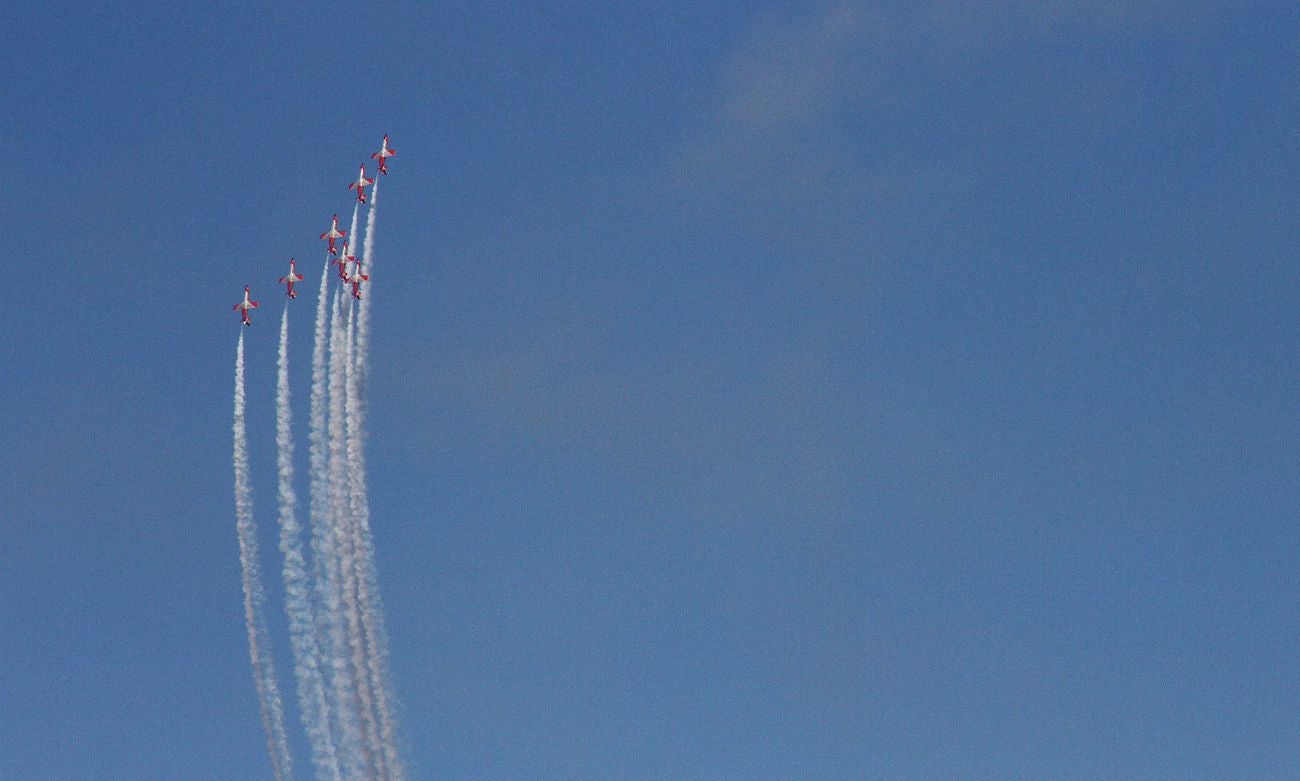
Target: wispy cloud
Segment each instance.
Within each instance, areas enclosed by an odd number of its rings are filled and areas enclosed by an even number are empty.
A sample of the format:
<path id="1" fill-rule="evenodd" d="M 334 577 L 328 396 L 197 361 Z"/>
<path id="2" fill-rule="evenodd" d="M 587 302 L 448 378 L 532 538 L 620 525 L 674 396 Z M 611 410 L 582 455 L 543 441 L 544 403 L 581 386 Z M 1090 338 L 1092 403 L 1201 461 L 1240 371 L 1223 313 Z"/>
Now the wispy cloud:
<path id="1" fill-rule="evenodd" d="M 839 7 L 810 20 L 791 22 L 770 21 L 753 29 L 722 70 L 722 100 L 718 118 L 719 131 L 725 133 L 759 132 L 771 128 L 792 128 L 822 119 L 838 98 L 861 87 L 861 48 L 867 43 L 870 26 L 867 12 L 859 8 Z"/>
<path id="2" fill-rule="evenodd" d="M 1157 29 L 1186 30 L 1212 25 L 1227 4 L 1218 0 L 1199 0 L 1191 3 L 1175 0 L 1042 0 L 1035 2 L 1020 0 L 992 0 L 979 3 L 933 2 L 926 7 L 926 18 L 942 30 L 969 38 L 982 36 L 995 29 L 1019 38 L 1032 37 L 1059 30 L 1089 30 L 1103 34 L 1130 32 L 1148 33 Z"/>
<path id="3" fill-rule="evenodd" d="M 860 101 L 866 89 L 864 63 L 869 27 L 865 12 L 839 7 L 814 19 L 797 21 L 770 19 L 754 27 L 720 66 L 715 105 L 707 122 L 685 143 L 676 168 L 679 184 L 689 191 L 712 195 L 720 191 L 751 190 L 755 184 L 767 185 L 794 199 L 823 185 L 834 169 L 848 161 L 836 156 L 833 143 L 837 110 Z"/>

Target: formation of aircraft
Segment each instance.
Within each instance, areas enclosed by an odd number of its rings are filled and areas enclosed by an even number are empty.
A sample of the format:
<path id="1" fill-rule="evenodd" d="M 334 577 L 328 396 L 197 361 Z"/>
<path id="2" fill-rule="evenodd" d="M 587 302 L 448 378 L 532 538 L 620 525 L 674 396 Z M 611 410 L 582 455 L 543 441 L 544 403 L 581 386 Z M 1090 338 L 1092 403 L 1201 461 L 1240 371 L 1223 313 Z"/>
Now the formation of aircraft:
<path id="1" fill-rule="evenodd" d="M 234 305 L 233 309 L 241 312 L 243 326 L 251 326 L 251 321 L 248 315 L 249 310 L 256 308 L 260 305 L 257 301 L 250 300 L 250 287 L 245 285 L 243 301 Z"/>
<path id="2" fill-rule="evenodd" d="M 388 175 L 386 159 L 395 155 L 395 150 L 389 149 L 388 144 L 389 137 L 385 133 L 381 145 L 381 149 L 377 152 L 371 155 L 371 159 L 378 159 L 378 170 L 380 174 Z"/>
<path id="3" fill-rule="evenodd" d="M 374 179 L 368 179 L 365 175 L 365 168 L 364 163 L 360 166 L 359 176 L 357 180 L 349 185 L 348 189 L 356 189 L 358 203 L 366 203 L 366 197 L 363 189 L 368 185 L 373 184 Z"/>
<path id="4" fill-rule="evenodd" d="M 287 275 L 279 279 L 279 283 L 287 286 L 286 296 L 295 300 L 297 295 L 294 289 L 294 282 L 304 280 L 303 274 L 296 273 L 295 260 L 291 257 L 289 271 Z"/>
<path id="5" fill-rule="evenodd" d="M 349 250 L 348 242 L 343 240 L 341 256 L 335 240 L 346 238 L 348 232 L 339 229 L 337 213 L 332 218 L 330 228 L 319 237 L 323 240 L 328 240 L 327 251 L 336 257 L 330 260 L 330 264 L 338 264 L 339 276 L 343 283 L 352 285 L 351 296 L 356 299 L 361 299 L 361 283 L 368 281 L 369 275 L 362 273 L 361 262 Z M 243 300 L 233 306 L 233 310 L 240 312 L 243 326 L 252 326 L 248 311 L 258 308 L 260 302 L 250 299 L 250 286 L 245 286 Z M 378 173 L 388 175 L 387 159 L 397 153 L 389 147 L 389 136 L 385 133 L 379 151 L 371 155 L 371 159 L 378 160 Z M 296 271 L 296 261 L 291 257 L 288 275 L 279 278 L 279 283 L 286 285 L 286 295 L 292 299 L 296 299 L 295 283 L 303 280 L 304 276 Z M 364 162 L 360 167 L 357 180 L 349 184 L 349 189 L 356 191 L 358 203 L 366 203 L 365 187 L 374 184 L 375 179 L 367 178 Z"/>

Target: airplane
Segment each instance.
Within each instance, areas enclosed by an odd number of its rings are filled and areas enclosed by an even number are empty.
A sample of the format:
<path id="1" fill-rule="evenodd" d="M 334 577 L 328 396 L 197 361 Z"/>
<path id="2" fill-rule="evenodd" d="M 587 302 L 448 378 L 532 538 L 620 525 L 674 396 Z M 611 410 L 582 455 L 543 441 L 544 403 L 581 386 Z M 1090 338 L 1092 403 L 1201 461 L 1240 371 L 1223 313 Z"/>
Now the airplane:
<path id="1" fill-rule="evenodd" d="M 336 213 L 332 219 L 332 224 L 331 228 L 320 236 L 321 239 L 329 239 L 328 250 L 331 254 L 337 255 L 337 250 L 335 246 L 335 240 L 346 236 L 347 232 L 338 229 L 338 217 Z"/>
<path id="2" fill-rule="evenodd" d="M 348 189 L 355 189 L 357 193 L 357 199 L 359 203 L 366 203 L 366 198 L 364 191 L 364 187 L 373 183 L 374 179 L 367 179 L 365 176 L 364 164 L 361 164 L 358 180 L 350 184 Z"/>
<path id="3" fill-rule="evenodd" d="M 234 305 L 233 310 L 237 311 L 241 311 L 242 323 L 246 326 L 251 326 L 251 322 L 248 315 L 249 310 L 259 307 L 258 301 L 251 301 L 249 297 L 250 293 L 249 285 L 245 287 L 243 301 Z"/>
<path id="4" fill-rule="evenodd" d="M 395 155 L 395 150 L 389 149 L 388 144 L 389 136 L 385 134 L 382 141 L 381 148 L 378 152 L 371 155 L 371 159 L 378 159 L 379 173 L 387 175 L 388 171 L 387 169 L 386 158 L 390 157 Z"/>
<path id="5" fill-rule="evenodd" d="M 330 261 L 330 264 L 337 264 L 339 267 L 339 278 L 344 282 L 349 282 L 349 277 L 347 271 L 347 263 L 354 261 L 355 257 L 349 253 L 349 244 L 345 241 L 342 248 L 342 253 L 340 257 Z"/>
<path id="6" fill-rule="evenodd" d="M 288 275 L 280 278 L 279 283 L 287 285 L 287 296 L 292 299 L 296 299 L 296 292 L 294 288 L 295 281 L 300 281 L 304 279 L 303 275 L 296 273 L 295 260 L 291 257 L 290 264 L 290 269 Z"/>
<path id="7" fill-rule="evenodd" d="M 361 261 L 354 259 L 354 271 L 347 279 L 353 285 L 352 296 L 360 301 L 361 297 L 360 285 L 362 281 L 368 281 L 368 275 L 361 273 Z"/>

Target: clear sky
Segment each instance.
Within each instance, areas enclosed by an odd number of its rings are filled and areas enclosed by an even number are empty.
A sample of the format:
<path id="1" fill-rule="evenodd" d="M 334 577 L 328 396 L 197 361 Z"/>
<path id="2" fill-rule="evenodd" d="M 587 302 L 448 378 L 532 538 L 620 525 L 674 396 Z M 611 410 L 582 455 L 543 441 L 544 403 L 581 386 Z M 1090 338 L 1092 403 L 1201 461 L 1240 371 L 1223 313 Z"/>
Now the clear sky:
<path id="1" fill-rule="evenodd" d="M 373 281 L 370 496 L 403 739 L 412 779 L 1275 779 L 1300 777 L 1300 395 L 1296 391 L 1300 272 L 1300 7 L 1291 2 L 923 2 L 847 5 L 613 3 L 227 4 L 179 11 L 132 3 L 11 5 L 3 12 L 0 237 L 8 251 L 0 389 L 5 406 L 0 469 L 0 779 L 269 779 L 244 633 L 233 506 L 230 420 L 237 300 L 245 283 L 263 303 L 247 336 L 251 458 L 265 573 L 277 574 L 272 396 L 282 267 L 294 255 L 314 292 L 328 216 L 350 214 L 346 184 L 386 132 L 399 152 L 382 184 Z M 290 311 L 299 441 L 303 441 L 312 292 Z M 288 704 L 293 702 L 280 584 L 269 578 L 274 647 Z M 298 779 L 309 778 L 302 730 L 292 709 Z"/>

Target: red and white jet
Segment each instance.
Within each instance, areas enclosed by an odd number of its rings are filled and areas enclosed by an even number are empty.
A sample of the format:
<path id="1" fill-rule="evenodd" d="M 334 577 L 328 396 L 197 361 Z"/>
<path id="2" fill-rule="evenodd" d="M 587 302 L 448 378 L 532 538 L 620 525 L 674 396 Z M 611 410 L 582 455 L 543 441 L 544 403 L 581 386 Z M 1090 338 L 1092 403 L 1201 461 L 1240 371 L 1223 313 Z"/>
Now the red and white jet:
<path id="1" fill-rule="evenodd" d="M 339 278 L 344 282 L 348 282 L 349 278 L 347 268 L 348 263 L 355 261 L 355 257 L 349 253 L 349 244 L 345 241 L 342 248 L 342 253 L 339 258 L 331 260 L 329 264 L 337 264 L 339 268 Z"/>
<path id="2" fill-rule="evenodd" d="M 279 283 L 287 285 L 287 296 L 292 299 L 296 299 L 296 292 L 294 289 L 294 282 L 304 280 L 303 275 L 296 273 L 295 260 L 291 257 L 289 273 L 285 276 L 279 279 Z"/>
<path id="3" fill-rule="evenodd" d="M 356 299 L 360 300 L 362 296 L 360 290 L 361 282 L 369 279 L 368 275 L 361 273 L 361 261 L 353 259 L 354 267 L 354 271 L 345 279 L 351 282 L 353 288 L 352 292 L 352 296 Z"/>
<path id="4" fill-rule="evenodd" d="M 332 224 L 331 228 L 320 236 L 321 239 L 328 239 L 328 251 L 332 254 L 337 254 L 337 250 L 335 246 L 335 240 L 346 236 L 347 232 L 339 230 L 338 225 L 338 217 L 336 213 L 332 219 Z"/>
<path id="5" fill-rule="evenodd" d="M 364 163 L 360 167 L 359 177 L 356 181 L 350 184 L 348 189 L 355 189 L 357 193 L 357 201 L 361 203 L 366 203 L 366 197 L 364 193 L 364 187 L 368 185 L 373 184 L 374 180 L 365 177 Z"/>
<path id="6" fill-rule="evenodd" d="M 378 159 L 378 172 L 385 175 L 388 173 L 386 159 L 387 158 L 395 155 L 395 150 L 389 149 L 388 144 L 389 136 L 385 134 L 381 144 L 381 148 L 378 152 L 371 155 L 371 159 Z"/>
<path id="7" fill-rule="evenodd" d="M 249 286 L 245 286 L 243 301 L 234 305 L 233 310 L 241 312 L 242 322 L 244 326 L 250 326 L 251 322 L 248 315 L 249 310 L 259 307 L 259 302 L 250 300 L 250 291 Z"/>

